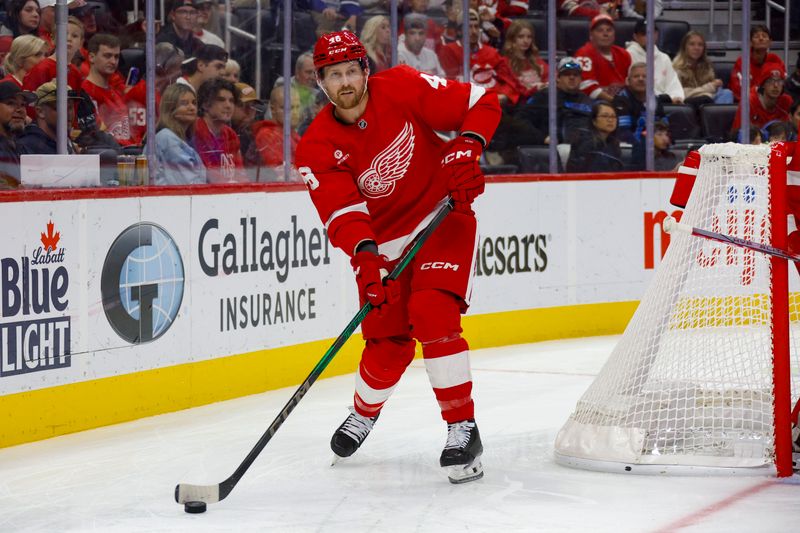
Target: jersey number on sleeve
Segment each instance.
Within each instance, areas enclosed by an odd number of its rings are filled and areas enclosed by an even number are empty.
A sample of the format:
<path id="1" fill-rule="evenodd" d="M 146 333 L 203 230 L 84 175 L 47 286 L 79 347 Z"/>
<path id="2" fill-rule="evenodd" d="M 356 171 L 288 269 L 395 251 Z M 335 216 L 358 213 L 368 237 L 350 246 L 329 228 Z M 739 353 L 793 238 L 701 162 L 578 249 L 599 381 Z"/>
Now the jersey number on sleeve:
<path id="1" fill-rule="evenodd" d="M 300 175 L 309 189 L 314 190 L 319 187 L 319 182 L 309 167 L 304 166 L 297 169 Z"/>
<path id="2" fill-rule="evenodd" d="M 440 85 L 446 88 L 447 84 L 447 80 L 435 75 L 430 75 L 426 73 L 420 73 L 420 76 L 434 89 L 438 89 Z"/>

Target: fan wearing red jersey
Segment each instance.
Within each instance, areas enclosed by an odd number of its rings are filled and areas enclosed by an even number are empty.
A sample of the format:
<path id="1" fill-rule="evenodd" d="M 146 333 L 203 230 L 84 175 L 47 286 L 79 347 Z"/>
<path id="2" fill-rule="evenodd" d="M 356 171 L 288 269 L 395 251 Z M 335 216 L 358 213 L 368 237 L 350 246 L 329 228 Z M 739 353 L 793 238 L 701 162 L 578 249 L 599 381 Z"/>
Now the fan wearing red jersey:
<path id="1" fill-rule="evenodd" d="M 449 433 L 440 461 L 454 484 L 482 478 L 480 458 L 483 449 L 475 419 L 467 341 L 461 335 L 460 314 L 468 308 L 477 224 L 470 204 L 484 189 L 484 178 L 477 161 L 493 134 L 501 115 L 497 94 L 474 85 L 447 80 L 400 65 L 370 77 L 364 47 L 352 32 L 342 31 L 322 36 L 315 45 L 314 60 L 318 83 L 331 102 L 316 117 L 298 144 L 296 164 L 332 243 L 350 256 L 361 300 L 374 306 L 361 325 L 366 343 L 357 372 L 353 412 L 335 432 L 330 444 L 337 457 L 351 456 L 364 441 L 415 352 L 415 339 L 421 343 L 426 369 Z M 455 200 L 455 207 L 396 281 L 382 281 L 417 233 L 425 227 L 448 194 Z M 455 131 L 459 134 L 448 143 L 441 140 L 436 131 Z"/>
<path id="2" fill-rule="evenodd" d="M 95 104 L 101 127 L 121 145 L 129 145 L 134 143 L 131 136 L 128 108 L 123 96 L 110 82 L 117 71 L 120 55 L 120 41 L 116 36 L 109 34 L 95 34 L 88 42 L 90 70 L 81 87 L 87 92 Z"/>

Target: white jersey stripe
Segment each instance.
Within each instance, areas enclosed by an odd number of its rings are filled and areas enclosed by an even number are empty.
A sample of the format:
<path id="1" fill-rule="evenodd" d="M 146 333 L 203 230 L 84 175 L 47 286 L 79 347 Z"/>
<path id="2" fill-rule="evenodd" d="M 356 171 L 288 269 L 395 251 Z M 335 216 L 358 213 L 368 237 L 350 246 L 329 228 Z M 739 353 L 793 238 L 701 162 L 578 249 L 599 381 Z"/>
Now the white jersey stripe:
<path id="1" fill-rule="evenodd" d="M 386 256 L 389 261 L 398 259 L 406 248 L 417 234 L 421 232 L 430 222 L 434 217 L 445 200 L 445 198 L 436 205 L 435 209 L 426 215 L 410 233 L 392 240 L 378 244 L 379 253 Z"/>
<path id="2" fill-rule="evenodd" d="M 471 83 L 470 86 L 470 93 L 468 107 L 470 110 L 474 106 L 481 97 L 485 94 L 486 90 L 485 88 L 476 85 Z"/>
<path id="3" fill-rule="evenodd" d="M 362 202 L 362 203 L 351 205 L 343 208 L 332 213 L 330 217 L 325 224 L 325 228 L 328 230 L 331 223 L 337 218 L 345 214 L 352 212 L 362 212 L 369 215 L 366 202 Z"/>
<path id="4" fill-rule="evenodd" d="M 469 351 L 462 352 L 442 357 L 424 359 L 426 370 L 428 374 L 429 380 L 433 388 L 442 389 L 452 387 L 472 381 L 470 366 L 469 355 Z"/>

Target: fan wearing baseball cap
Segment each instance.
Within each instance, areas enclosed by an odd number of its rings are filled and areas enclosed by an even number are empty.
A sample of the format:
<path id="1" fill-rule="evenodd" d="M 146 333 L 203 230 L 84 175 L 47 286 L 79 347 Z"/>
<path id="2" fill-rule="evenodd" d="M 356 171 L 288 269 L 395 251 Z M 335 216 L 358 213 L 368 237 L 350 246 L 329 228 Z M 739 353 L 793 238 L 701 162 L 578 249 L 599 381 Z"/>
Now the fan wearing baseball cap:
<path id="1" fill-rule="evenodd" d="M 203 42 L 195 36 L 194 32 L 197 10 L 193 0 L 168 0 L 164 6 L 168 21 L 159 32 L 156 38 L 157 43 L 168 42 L 174 45 L 182 51 L 187 58 L 196 56 L 197 52 L 203 46 Z"/>
<path id="2" fill-rule="evenodd" d="M 24 129 L 26 118 L 26 105 L 35 98 L 30 92 L 24 91 L 13 81 L 1 81 L 0 86 L 0 189 L 17 188 L 20 183 L 20 161 L 16 144 L 15 137 Z"/>
<path id="3" fill-rule="evenodd" d="M 594 17 L 590 23 L 590 40 L 575 53 L 576 59 L 581 65 L 583 70 L 583 81 L 580 88 L 591 98 L 604 100 L 610 102 L 619 91 L 625 86 L 625 82 L 632 60 L 629 53 L 623 48 L 614 45 L 615 37 L 614 19 L 606 14 L 601 14 Z"/>
<path id="4" fill-rule="evenodd" d="M 58 115 L 57 106 L 57 85 L 55 81 L 51 81 L 40 86 L 35 93 L 36 100 L 32 105 L 35 110 L 35 120 L 26 126 L 22 134 L 17 141 L 18 150 L 20 154 L 57 154 L 57 136 L 56 132 Z M 75 104 L 82 99 L 68 86 L 68 122 L 72 123 L 75 111 Z M 75 153 L 74 145 L 68 141 L 68 153 Z"/>
<path id="5" fill-rule="evenodd" d="M 588 134 L 591 124 L 592 100 L 580 90 L 582 79 L 582 70 L 580 64 L 572 57 L 563 57 L 558 64 L 558 73 L 556 81 L 557 95 L 557 105 L 556 109 L 558 130 L 558 143 L 573 143 L 578 141 L 580 137 Z M 528 121 L 546 137 L 549 127 L 549 95 L 550 87 L 536 93 L 517 115 L 521 119 Z"/>
<path id="6" fill-rule="evenodd" d="M 792 98 L 784 92 L 785 74 L 781 64 L 771 63 L 765 63 L 755 78 L 753 87 L 750 92 L 750 122 L 752 127 L 761 128 L 770 121 L 789 121 L 789 110 L 792 104 Z M 742 106 L 740 102 L 732 128 L 734 134 L 738 131 L 741 125 L 740 111 Z"/>

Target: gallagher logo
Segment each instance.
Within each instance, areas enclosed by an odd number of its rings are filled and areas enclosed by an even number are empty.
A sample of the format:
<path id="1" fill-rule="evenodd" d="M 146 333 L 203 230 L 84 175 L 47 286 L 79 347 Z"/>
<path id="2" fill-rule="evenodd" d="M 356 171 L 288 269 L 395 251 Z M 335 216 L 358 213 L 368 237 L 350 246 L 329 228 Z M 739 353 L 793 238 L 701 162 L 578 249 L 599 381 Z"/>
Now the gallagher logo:
<path id="1" fill-rule="evenodd" d="M 65 248 L 60 245 L 61 233 L 55 230 L 55 224 L 50 220 L 40 238 L 41 246 L 36 247 L 28 257 L 15 258 L 7 257 L 0 259 L 0 377 L 4 377 L 70 366 L 70 317 L 64 313 L 68 306 L 69 273 L 64 266 Z"/>
<path id="2" fill-rule="evenodd" d="M 115 332 L 123 339 L 132 344 L 146 343 L 155 340 L 168 330 L 177 316 L 182 300 L 184 285 L 184 267 L 178 247 L 170 235 L 161 227 L 151 223 L 137 223 L 124 230 L 110 247 L 103 266 L 101 281 L 101 290 L 105 315 Z"/>

